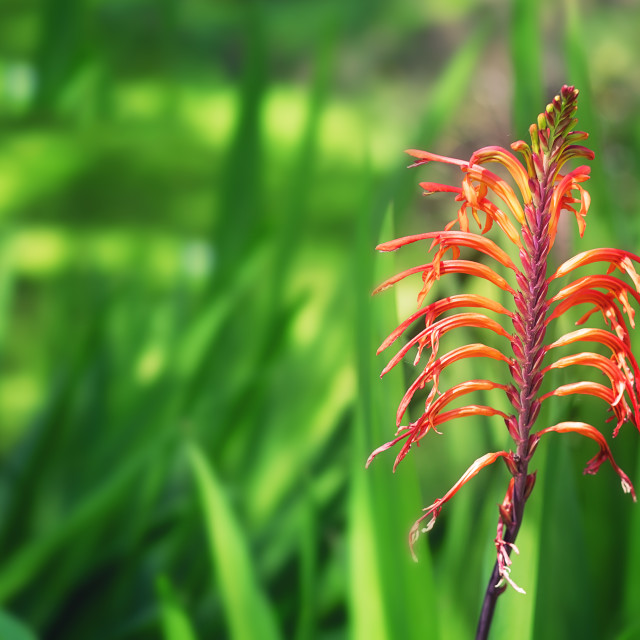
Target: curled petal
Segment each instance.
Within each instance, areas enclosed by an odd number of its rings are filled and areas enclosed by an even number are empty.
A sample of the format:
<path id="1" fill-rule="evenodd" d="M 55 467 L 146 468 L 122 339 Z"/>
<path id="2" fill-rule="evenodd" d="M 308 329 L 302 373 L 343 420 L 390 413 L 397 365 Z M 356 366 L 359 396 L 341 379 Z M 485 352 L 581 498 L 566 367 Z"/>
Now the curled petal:
<path id="1" fill-rule="evenodd" d="M 525 204 L 531 203 L 531 193 L 528 186 L 528 173 L 516 157 L 511 152 L 504 148 L 499 146 L 487 146 L 474 152 L 469 162 L 470 165 L 477 164 L 482 164 L 486 162 L 496 162 L 506 167 L 516 183 L 522 195 Z"/>
<path id="2" fill-rule="evenodd" d="M 434 268 L 432 262 L 427 264 L 419 265 L 403 271 L 389 278 L 382 283 L 373 291 L 372 295 L 375 295 L 383 291 L 406 277 L 417 273 L 430 271 Z"/>
<path id="3" fill-rule="evenodd" d="M 481 183 L 475 186 L 467 174 L 462 183 L 462 196 L 455 198 L 458 200 L 463 199 L 463 204 L 458 213 L 458 220 L 461 230 L 468 231 L 467 209 L 470 208 L 471 212 L 479 226 L 482 226 L 476 211 L 483 211 L 487 216 L 482 233 L 486 233 L 491 227 L 494 220 L 511 241 L 522 249 L 520 235 L 505 213 L 490 200 L 486 196 L 488 189 L 487 184 Z"/>
<path id="4" fill-rule="evenodd" d="M 553 302 L 564 299 L 575 292 L 582 289 L 595 288 L 603 288 L 615 296 L 621 304 L 628 316 L 632 325 L 635 313 L 629 303 L 628 294 L 630 294 L 640 306 L 640 295 L 625 282 L 616 277 L 596 274 L 582 277 L 560 290 L 550 301 Z"/>
<path id="5" fill-rule="evenodd" d="M 491 282 L 500 288 L 513 294 L 514 291 L 507 281 L 490 268 L 485 265 L 473 261 L 461 260 L 445 260 L 445 261 L 426 264 L 411 268 L 393 276 L 382 283 L 373 291 L 373 296 L 411 275 L 422 272 L 424 285 L 418 296 L 418 305 L 422 303 L 432 285 L 441 275 L 449 273 L 462 273 L 483 278 Z"/>
<path id="6" fill-rule="evenodd" d="M 401 247 L 421 240 L 432 239 L 434 244 L 438 244 L 443 248 L 447 248 L 459 246 L 463 246 L 474 249 L 492 257 L 505 266 L 517 273 L 518 271 L 515 265 L 508 255 L 497 245 L 486 237 L 480 236 L 474 233 L 459 231 L 441 231 L 439 232 L 432 232 L 408 236 L 383 243 L 377 246 L 376 249 L 383 252 L 394 251 Z"/>
<path id="7" fill-rule="evenodd" d="M 525 218 L 523 209 L 515 193 L 509 184 L 504 180 L 492 172 L 478 165 L 473 165 L 462 169 L 467 172 L 467 177 L 472 180 L 476 180 L 481 183 L 485 184 L 499 197 L 505 202 L 514 216 L 521 224 L 525 224 Z"/>
<path id="8" fill-rule="evenodd" d="M 629 333 L 622 312 L 614 302 L 615 298 L 612 294 L 605 294 L 595 289 L 581 288 L 567 296 L 558 304 L 554 308 L 552 312 L 546 319 L 547 324 L 553 320 L 561 316 L 569 309 L 579 304 L 590 303 L 595 306 L 580 319 L 576 322 L 577 326 L 582 324 L 595 312 L 599 309 L 602 313 L 604 319 L 606 323 L 611 325 L 620 339 L 628 345 L 630 344 Z M 631 317 L 631 327 L 635 326 Z"/>
<path id="9" fill-rule="evenodd" d="M 485 357 L 511 363 L 511 359 L 506 356 L 496 349 L 479 343 L 475 343 L 456 348 L 429 364 L 410 386 L 400 403 L 397 412 L 397 426 L 399 426 L 408 406 L 416 391 L 424 387 L 427 382 L 434 381 L 434 385 L 437 386 L 439 376 L 443 369 L 457 361 L 471 357 Z"/>
<path id="10" fill-rule="evenodd" d="M 580 341 L 594 341 L 604 345 L 610 349 L 620 369 L 624 372 L 630 383 L 633 383 L 634 377 L 638 378 L 640 376 L 635 358 L 628 345 L 623 342 L 618 336 L 602 329 L 590 328 L 584 328 L 569 333 L 547 346 L 545 350 L 565 346 Z M 626 366 L 627 360 L 633 368 L 633 375 L 629 372 Z"/>
<path id="11" fill-rule="evenodd" d="M 461 409 L 451 411 L 441 414 L 443 408 L 454 400 L 473 391 L 486 390 L 497 388 L 509 391 L 506 386 L 486 380 L 472 380 L 457 385 L 444 392 L 435 399 L 435 386 L 432 390 L 425 404 L 425 411 L 419 419 L 407 427 L 401 427 L 397 432 L 404 431 L 403 435 L 375 451 L 371 458 L 406 437 L 410 436 L 403 446 L 394 463 L 394 471 L 399 463 L 406 455 L 414 442 L 416 443 L 432 429 L 438 433 L 440 433 L 436 427 L 452 419 L 474 415 L 482 415 L 486 416 L 501 415 L 506 421 L 509 417 L 502 412 L 480 405 L 470 405 Z"/>
<path id="12" fill-rule="evenodd" d="M 378 349 L 378 354 L 395 342 L 415 321 L 421 317 L 425 316 L 425 324 L 428 328 L 435 319 L 445 312 L 454 309 L 464 307 L 481 308 L 493 311 L 503 315 L 512 316 L 512 314 L 500 304 L 490 299 L 480 296 L 472 294 L 457 294 L 457 295 L 446 297 L 429 304 L 412 315 L 400 324 L 384 341 Z"/>
<path id="13" fill-rule="evenodd" d="M 616 463 L 614 459 L 611 451 L 604 437 L 596 428 L 589 424 L 581 422 L 573 422 L 569 421 L 559 423 L 555 425 L 541 430 L 530 436 L 529 442 L 530 452 L 533 453 L 542 435 L 552 432 L 563 433 L 573 432 L 593 439 L 600 446 L 600 452 L 592 459 L 588 463 L 584 471 L 585 474 L 595 474 L 603 463 L 607 458 L 620 478 L 622 487 L 625 493 L 631 493 L 634 501 L 637 500 L 633 486 L 629 478 Z"/>
<path id="14" fill-rule="evenodd" d="M 640 292 L 640 277 L 636 271 L 633 262 L 640 263 L 640 257 L 630 252 L 611 248 L 599 248 L 582 252 L 559 266 L 549 280 L 561 277 L 582 266 L 597 262 L 609 262 L 610 266 L 607 274 L 610 274 L 616 267 L 621 271 L 627 273 L 633 282 L 637 292 Z"/>
<path id="15" fill-rule="evenodd" d="M 552 396 L 562 397 L 576 394 L 589 395 L 600 398 L 606 402 L 615 413 L 617 420 L 617 424 L 614 433 L 615 436 L 624 422 L 628 421 L 632 416 L 632 412 L 624 398 L 618 403 L 614 405 L 615 395 L 611 389 L 599 383 L 587 381 L 580 381 L 580 382 L 565 384 L 543 395 L 540 399 L 541 402 Z"/>
<path id="16" fill-rule="evenodd" d="M 492 464 L 501 456 L 509 464 L 513 465 L 513 454 L 505 451 L 500 451 L 486 454 L 477 459 L 465 472 L 452 488 L 441 498 L 437 500 L 431 505 L 423 510 L 426 512 L 415 522 L 410 531 L 409 540 L 410 547 L 413 559 L 417 561 L 414 549 L 415 543 L 419 537 L 420 533 L 427 532 L 432 529 L 443 505 L 451 499 L 457 492 L 483 468 Z M 425 527 L 422 527 L 422 521 L 431 515 L 431 519 Z"/>
<path id="17" fill-rule="evenodd" d="M 437 427 L 454 419 L 476 416 L 482 416 L 489 417 L 499 415 L 506 421 L 509 417 L 502 411 L 483 405 L 468 405 L 436 415 L 435 410 L 424 414 L 420 419 L 406 427 L 399 427 L 398 433 L 403 432 L 391 441 L 375 450 L 370 456 L 367 462 L 367 467 L 375 456 L 393 446 L 402 440 L 406 440 L 395 460 L 393 467 L 394 472 L 399 464 L 407 454 L 414 443 L 419 444 L 419 440 L 425 436 L 431 429 L 440 434 Z"/>
<path id="18" fill-rule="evenodd" d="M 366 461 L 365 468 L 368 468 L 371 463 L 376 456 L 385 451 L 389 449 L 399 442 L 405 439 L 411 435 L 411 431 L 408 431 L 379 447 L 372 452 Z M 394 472 L 397 465 L 401 459 L 399 455 L 394 467 Z"/>
<path id="19" fill-rule="evenodd" d="M 414 345 L 419 344 L 419 349 L 414 366 L 417 362 L 424 347 L 432 347 L 434 352 L 437 352 L 437 347 L 440 337 L 447 332 L 453 329 L 461 327 L 471 327 L 486 328 L 503 337 L 510 338 L 510 334 L 498 323 L 481 314 L 475 313 L 463 313 L 445 318 L 431 325 L 419 333 L 406 343 L 389 362 L 380 375 L 381 378 L 398 363 Z"/>
<path id="20" fill-rule="evenodd" d="M 612 361 L 602 355 L 589 352 L 585 352 L 561 358 L 546 367 L 542 371 L 543 375 L 552 369 L 558 369 L 573 365 L 579 365 L 590 366 L 600 370 L 608 377 L 611 383 L 613 391 L 616 395 L 613 402 L 610 404 L 614 407 L 623 400 L 625 391 L 627 392 L 631 401 L 634 413 L 634 420 L 637 426 L 640 424 L 639 415 L 639 410 L 634 387 L 628 379 Z"/>
<path id="21" fill-rule="evenodd" d="M 478 203 L 478 208 L 487 214 L 491 219 L 495 221 L 513 243 L 520 248 L 522 248 L 522 243 L 519 233 L 503 211 L 487 198 L 482 198 Z"/>
<path id="22" fill-rule="evenodd" d="M 584 165 L 578 167 L 561 178 L 560 182 L 554 187 L 550 209 L 551 219 L 549 225 L 549 235 L 552 240 L 555 238 L 559 216 L 562 209 L 566 208 L 567 203 L 565 198 L 570 197 L 571 190 L 578 188 L 578 183 L 583 182 L 589 179 L 590 168 Z M 577 216 L 586 215 L 589 204 L 589 199 L 582 199 L 582 207 Z"/>

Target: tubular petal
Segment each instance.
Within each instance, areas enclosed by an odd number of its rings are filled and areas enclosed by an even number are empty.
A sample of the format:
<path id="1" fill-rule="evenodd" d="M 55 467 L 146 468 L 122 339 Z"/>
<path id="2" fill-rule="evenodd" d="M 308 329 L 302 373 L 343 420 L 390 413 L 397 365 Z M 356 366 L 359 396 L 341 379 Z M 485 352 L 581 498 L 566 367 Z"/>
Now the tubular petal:
<path id="1" fill-rule="evenodd" d="M 609 262 L 610 266 L 607 274 L 610 274 L 616 267 L 621 271 L 627 273 L 632 280 L 637 291 L 640 292 L 640 277 L 636 271 L 633 262 L 640 263 L 640 256 L 627 251 L 609 248 L 599 248 L 582 252 L 559 266 L 549 280 L 561 277 L 582 266 L 597 262 Z"/>
<path id="2" fill-rule="evenodd" d="M 540 399 L 541 402 L 552 396 L 561 397 L 576 394 L 589 395 L 600 398 L 606 402 L 615 413 L 617 420 L 617 424 L 614 432 L 614 436 L 616 435 L 623 423 L 632 418 L 632 413 L 624 397 L 619 403 L 614 405 L 615 397 L 614 392 L 609 388 L 604 385 L 595 382 L 581 381 L 582 382 L 571 383 L 563 385 L 543 395 Z"/>
<path id="3" fill-rule="evenodd" d="M 615 303 L 615 297 L 611 294 L 606 294 L 594 289 L 582 288 L 569 295 L 556 305 L 551 313 L 546 320 L 547 324 L 553 320 L 561 316 L 569 309 L 579 304 L 590 303 L 594 305 L 594 308 L 587 312 L 581 319 L 576 322 L 577 325 L 583 324 L 589 317 L 599 309 L 601 312 L 606 323 L 611 325 L 618 335 L 626 344 L 630 344 L 629 333 L 621 310 Z M 631 319 L 631 326 L 634 326 L 633 319 Z"/>
<path id="4" fill-rule="evenodd" d="M 626 369 L 626 360 L 630 363 L 634 371 L 634 377 L 639 378 L 640 376 L 636 360 L 628 345 L 623 342 L 618 336 L 603 329 L 591 328 L 584 328 L 569 333 L 547 346 L 546 350 L 571 344 L 580 341 L 593 341 L 598 342 L 609 348 L 622 371 Z M 633 378 L 628 371 L 625 371 L 630 382 L 633 383 Z"/>
<path id="5" fill-rule="evenodd" d="M 546 367 L 541 371 L 544 376 L 549 370 L 563 368 L 574 365 L 581 365 L 590 366 L 600 370 L 608 377 L 612 385 L 612 389 L 616 395 L 612 405 L 613 407 L 623 400 L 624 393 L 627 391 L 633 407 L 635 422 L 636 426 L 640 424 L 638 406 L 634 387 L 627 378 L 613 362 L 604 356 L 595 353 L 587 352 L 572 355 L 561 358 Z"/>
<path id="6" fill-rule="evenodd" d="M 456 385 L 443 392 L 435 401 L 430 403 L 424 415 L 428 412 L 432 415 L 438 415 L 445 406 L 454 400 L 473 391 L 479 391 L 496 389 L 500 389 L 507 392 L 508 386 L 484 379 L 467 381 Z"/>
<path id="7" fill-rule="evenodd" d="M 382 243 L 375 248 L 382 252 L 388 252 L 397 250 L 401 247 L 421 240 L 430 239 L 444 248 L 454 247 L 459 245 L 474 249 L 492 257 L 505 266 L 516 272 L 518 271 L 515 265 L 507 254 L 497 245 L 492 241 L 485 237 L 473 233 L 461 231 L 442 231 L 438 232 L 431 232 L 409 236 Z"/>
<path id="8" fill-rule="evenodd" d="M 429 364 L 410 386 L 400 403 L 397 412 L 397 418 L 396 425 L 400 426 L 402 418 L 413 396 L 418 389 L 423 388 L 426 383 L 433 380 L 436 388 L 438 383 L 438 378 L 443 369 L 459 360 L 471 357 L 485 357 L 506 362 L 511 364 L 511 359 L 506 356 L 496 349 L 479 343 L 473 343 L 471 344 L 462 346 L 452 350 Z"/>
<path id="9" fill-rule="evenodd" d="M 414 364 L 416 364 L 421 352 L 424 347 L 432 347 L 434 352 L 437 352 L 437 347 L 440 336 L 453 329 L 461 327 L 475 327 L 488 329 L 499 335 L 510 338 L 510 335 L 501 325 L 481 314 L 475 313 L 463 313 L 445 318 L 431 325 L 419 333 L 406 343 L 389 362 L 380 375 L 382 377 L 401 360 L 414 345 L 419 343 L 419 351 Z"/>
<path id="10" fill-rule="evenodd" d="M 410 165 L 412 167 L 418 164 L 424 164 L 428 162 L 433 161 L 456 165 L 463 167 L 469 163 L 458 159 L 439 155 L 426 151 L 414 149 L 408 149 L 404 152 L 418 159 L 421 162 Z"/>
<path id="11" fill-rule="evenodd" d="M 531 202 L 531 194 L 528 185 L 528 175 L 525 169 L 516 157 L 511 152 L 504 148 L 499 146 L 488 146 L 475 151 L 470 158 L 469 164 L 481 164 L 487 162 L 496 162 L 506 167 L 518 186 L 526 205 Z"/>
<path id="12" fill-rule="evenodd" d="M 464 260 L 446 260 L 437 264 L 434 262 L 413 267 L 391 277 L 382 283 L 373 291 L 373 295 L 377 294 L 409 276 L 423 271 L 424 286 L 418 297 L 418 304 L 421 304 L 434 281 L 444 274 L 449 273 L 462 273 L 477 276 L 486 279 L 505 291 L 515 293 L 507 281 L 490 268 L 485 265 L 476 262 Z"/>
<path id="13" fill-rule="evenodd" d="M 560 290 L 550 301 L 553 302 L 564 299 L 573 293 L 582 289 L 587 289 L 593 287 L 605 289 L 614 295 L 622 305 L 628 316 L 632 325 L 635 313 L 629 304 L 627 293 L 632 295 L 638 304 L 640 304 L 640 295 L 625 282 L 616 277 L 605 275 L 588 275 L 580 278 Z"/>
<path id="14" fill-rule="evenodd" d="M 456 187 L 439 183 L 427 182 L 422 182 L 418 185 L 425 190 L 425 196 L 434 193 L 444 192 L 447 193 L 454 193 L 461 194 L 462 190 L 460 187 Z"/>
<path id="15" fill-rule="evenodd" d="M 520 224 L 525 224 L 525 219 L 524 212 L 520 203 L 515 193 L 509 184 L 504 180 L 492 172 L 478 165 L 473 165 L 465 169 L 468 178 L 487 185 L 490 189 L 508 205 L 509 209 Z"/>
<path id="16" fill-rule="evenodd" d="M 507 414 L 494 408 L 483 405 L 469 405 L 444 412 L 435 417 L 433 420 L 434 427 L 456 418 L 474 416 L 479 415 L 489 417 L 497 415 L 501 416 L 505 421 L 508 417 Z"/>
<path id="17" fill-rule="evenodd" d="M 512 316 L 512 314 L 500 304 L 490 299 L 480 296 L 472 294 L 457 294 L 457 295 L 446 297 L 436 301 L 419 310 L 404 321 L 386 338 L 378 349 L 376 354 L 379 354 L 393 343 L 419 318 L 425 316 L 425 323 L 427 327 L 431 325 L 433 321 L 443 313 L 450 310 L 462 307 L 483 308 L 503 315 Z"/>
<path id="18" fill-rule="evenodd" d="M 568 160 L 576 158 L 584 158 L 589 160 L 593 160 L 595 156 L 594 152 L 586 147 L 580 145 L 568 144 L 565 142 L 559 155 L 556 161 L 557 163 L 557 170 L 559 171 Z M 578 134 L 582 132 L 574 132 Z M 585 136 L 583 139 L 589 136 Z"/>

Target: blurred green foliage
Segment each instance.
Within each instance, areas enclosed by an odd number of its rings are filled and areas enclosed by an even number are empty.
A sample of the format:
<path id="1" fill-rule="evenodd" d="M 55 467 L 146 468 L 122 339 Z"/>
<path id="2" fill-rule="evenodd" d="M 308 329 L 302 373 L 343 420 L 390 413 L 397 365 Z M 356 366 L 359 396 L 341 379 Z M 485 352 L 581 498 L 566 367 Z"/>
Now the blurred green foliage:
<path id="1" fill-rule="evenodd" d="M 499 423 L 453 424 L 441 438 L 429 439 L 391 475 L 391 454 L 363 471 L 368 452 L 391 437 L 403 372 L 379 382 L 375 348 L 412 301 L 413 293 L 369 299 L 375 281 L 394 270 L 393 259 L 374 255 L 377 239 L 439 227 L 454 214 L 441 199 L 421 200 L 416 184 L 426 173 L 405 172 L 404 147 L 421 147 L 462 158 L 483 144 L 507 144 L 526 135 L 526 127 L 565 81 L 581 88 L 580 120 L 598 154 L 590 187 L 594 202 L 582 248 L 612 244 L 640 253 L 638 212 L 640 147 L 639 8 L 631 2 L 433 0 L 367 1 L 48 0 L 5 0 L 0 6 L 0 416 L 0 637 L 4 639 L 267 638 L 471 638 L 494 551 L 491 542 L 507 475 L 497 468 L 476 478 L 445 511 L 412 564 L 405 535 L 422 508 L 445 490 L 487 448 L 509 446 Z M 539 484 L 528 507 L 513 574 L 529 595 L 507 594 L 499 601 L 494 638 L 639 638 L 640 515 L 605 467 L 596 478 L 580 478 L 590 446 L 559 438 L 539 447 Z M 637 480 L 637 435 L 627 429 L 613 446 L 620 463 Z M 549 411 L 605 422 L 601 403 L 565 404 Z"/>

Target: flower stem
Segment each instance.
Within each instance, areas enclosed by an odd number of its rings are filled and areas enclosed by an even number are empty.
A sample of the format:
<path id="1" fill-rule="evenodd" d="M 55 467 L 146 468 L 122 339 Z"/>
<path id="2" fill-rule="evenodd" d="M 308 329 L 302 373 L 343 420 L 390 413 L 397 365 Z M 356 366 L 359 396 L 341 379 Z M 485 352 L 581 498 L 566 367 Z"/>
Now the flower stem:
<path id="1" fill-rule="evenodd" d="M 506 590 L 506 583 L 497 587 L 501 580 L 499 561 L 496 561 L 486 589 L 476 633 L 476 640 L 487 640 L 489 633 L 498 597 Z M 525 462 L 523 472 L 519 470 L 514 486 L 513 505 L 513 523 L 507 529 L 504 539 L 507 544 L 507 551 L 510 555 L 512 549 L 510 545 L 514 544 L 521 524 L 526 498 L 526 485 L 527 471 Z"/>
<path id="2" fill-rule="evenodd" d="M 519 280 L 520 291 L 516 294 L 521 301 L 515 339 L 520 353 L 514 371 L 520 388 L 519 397 L 514 404 L 518 411 L 518 432 L 516 453 L 513 458 L 516 466 L 510 516 L 510 521 L 505 522 L 504 549 L 510 555 L 522 522 L 525 503 L 534 484 L 528 486 L 528 465 L 531 455 L 529 448 L 529 437 L 535 423 L 540 407 L 538 392 L 542 378 L 540 366 L 544 352 L 544 341 L 548 306 L 547 298 L 548 286 L 546 278 L 547 260 L 549 250 L 548 233 L 550 219 L 549 212 L 553 180 L 548 173 L 539 182 L 539 196 L 534 198 L 533 206 L 527 208 L 527 225 L 523 227 L 524 246 L 521 252 L 523 267 L 522 276 Z M 497 600 L 506 587 L 499 560 L 495 564 L 485 595 L 475 640 L 487 640 Z"/>

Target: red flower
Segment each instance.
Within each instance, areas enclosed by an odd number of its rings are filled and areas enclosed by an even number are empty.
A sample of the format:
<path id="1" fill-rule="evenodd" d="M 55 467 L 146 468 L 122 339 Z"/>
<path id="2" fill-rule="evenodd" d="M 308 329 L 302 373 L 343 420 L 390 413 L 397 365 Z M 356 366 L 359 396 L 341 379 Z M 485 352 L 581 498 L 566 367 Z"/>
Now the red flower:
<path id="1" fill-rule="evenodd" d="M 396 437 L 372 452 L 367 465 L 380 453 L 403 441 L 393 470 L 414 444 L 452 419 L 482 416 L 501 416 L 514 442 L 513 450 L 488 453 L 475 460 L 445 495 L 431 504 L 410 530 L 411 552 L 420 533 L 431 529 L 445 504 L 482 469 L 502 457 L 511 476 L 505 499 L 499 509 L 496 564 L 487 597 L 498 597 L 505 581 L 520 590 L 510 578 L 510 554 L 521 522 L 525 504 L 536 478 L 527 468 L 541 438 L 549 433 L 576 433 L 593 439 L 600 451 L 587 465 L 584 473 L 595 473 L 606 459 L 620 478 L 624 491 L 636 495 L 628 477 L 616 463 L 605 437 L 595 426 L 580 422 L 567 422 L 536 428 L 541 401 L 580 393 L 602 399 L 616 418 L 614 437 L 625 422 L 632 421 L 640 430 L 640 413 L 635 390 L 640 371 L 631 349 L 627 323 L 634 327 L 633 301 L 640 303 L 640 278 L 634 265 L 640 257 L 619 249 L 594 249 L 580 253 L 547 275 L 548 256 L 555 239 L 559 218 L 567 212 L 575 216 L 581 237 L 591 198 L 582 186 L 589 178 L 589 167 L 582 165 L 562 174 L 565 163 L 576 158 L 593 159 L 593 152 L 577 143 L 587 138 L 587 133 L 575 131 L 578 90 L 565 86 L 531 128 L 531 146 L 519 140 L 511 148 L 523 155 L 523 164 L 508 150 L 493 145 L 477 151 L 466 161 L 417 150 L 407 152 L 416 159 L 412 167 L 438 162 L 456 166 L 462 175 L 459 186 L 429 182 L 420 183 L 426 193 L 453 194 L 459 206 L 456 217 L 441 231 L 423 233 L 381 243 L 377 248 L 382 252 L 394 251 L 408 244 L 429 240 L 432 260 L 391 277 L 376 288 L 376 294 L 412 275 L 421 274 L 422 284 L 418 294 L 418 310 L 403 322 L 382 342 L 378 354 L 392 345 L 418 320 L 425 325 L 404 343 L 382 371 L 383 376 L 415 348 L 414 366 L 418 366 L 426 349 L 429 355 L 401 400 L 397 412 Z M 450 273 L 460 273 L 484 279 L 513 296 L 511 310 L 489 298 L 469 294 L 458 294 L 424 304 L 434 282 Z M 438 387 L 441 372 L 459 361 L 478 357 L 503 361 L 511 379 L 506 383 L 484 380 L 471 380 L 443 390 Z M 440 355 L 438 342 L 445 333 L 464 327 L 484 328 L 504 339 L 504 350 L 477 343 L 460 346 Z M 597 367 L 609 383 L 576 381 L 540 395 L 541 383 L 549 371 L 574 365 Z M 600 311 L 608 328 L 580 328 L 550 342 L 545 335 L 552 322 L 572 308 L 587 304 L 587 310 L 577 324 L 582 326 L 594 312 Z M 498 390 L 506 394 L 514 410 L 510 414 L 477 403 L 444 411 L 451 402 L 473 392 Z M 553 295 L 548 286 L 588 264 L 608 263 L 606 274 L 581 276 L 565 284 Z M 603 346 L 609 355 L 586 351 L 560 357 L 543 366 L 543 359 L 553 356 L 556 349 L 584 342 Z M 415 421 L 402 424 L 416 391 L 429 387 L 424 409 Z M 485 235 L 494 225 L 518 250 L 519 264 L 515 264 L 506 251 Z M 467 250 L 479 252 L 496 264 L 491 265 L 459 258 Z M 485 168 L 487 163 L 498 163 L 508 171 L 512 183 Z M 486 309 L 511 322 L 512 330 L 485 315 Z M 612 274 L 616 269 L 628 277 L 630 283 Z M 507 268 L 507 278 L 497 272 Z"/>

